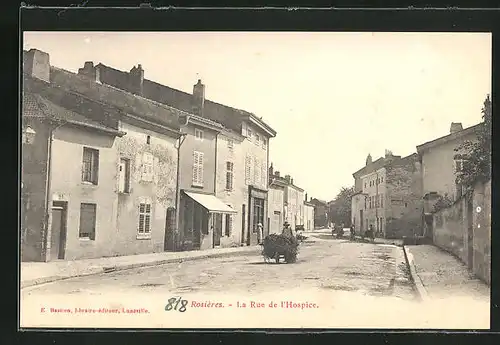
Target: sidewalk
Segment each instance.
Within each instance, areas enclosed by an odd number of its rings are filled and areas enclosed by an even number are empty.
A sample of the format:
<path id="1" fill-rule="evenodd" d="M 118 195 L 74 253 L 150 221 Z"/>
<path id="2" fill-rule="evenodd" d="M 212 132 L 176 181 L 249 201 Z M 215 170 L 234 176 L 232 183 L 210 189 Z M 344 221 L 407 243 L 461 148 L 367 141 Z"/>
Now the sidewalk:
<path id="1" fill-rule="evenodd" d="M 122 256 L 91 259 L 85 259 L 70 261 L 36 262 L 21 262 L 21 289 L 26 287 L 70 278 L 141 267 L 154 266 L 172 262 L 236 255 L 246 253 L 260 253 L 261 246 L 245 246 L 247 247 L 221 248 L 181 252 L 167 252 L 126 256 Z"/>
<path id="2" fill-rule="evenodd" d="M 433 245 L 409 245 L 404 247 L 409 263 L 411 274 L 417 289 L 423 300 L 447 298 L 452 297 L 471 297 L 476 299 L 485 300 L 490 298 L 490 290 L 489 286 L 470 274 L 465 264 L 454 256 Z"/>

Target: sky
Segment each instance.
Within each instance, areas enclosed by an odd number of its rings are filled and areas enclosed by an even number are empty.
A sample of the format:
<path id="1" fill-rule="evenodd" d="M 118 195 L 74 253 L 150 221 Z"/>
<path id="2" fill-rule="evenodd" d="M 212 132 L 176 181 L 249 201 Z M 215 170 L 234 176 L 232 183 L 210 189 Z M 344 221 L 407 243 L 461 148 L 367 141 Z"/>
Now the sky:
<path id="1" fill-rule="evenodd" d="M 270 159 L 275 169 L 292 177 L 295 184 L 304 189 L 309 196 L 325 200 L 333 200 L 340 189 L 354 185 L 353 173 L 363 167 L 368 153 L 376 160 L 389 149 L 396 155 L 406 156 L 415 152 L 417 145 L 448 134 L 451 122 L 461 122 L 465 128 L 481 122 L 481 108 L 486 95 L 491 92 L 491 33 L 368 33 L 314 32 L 24 32 L 24 49 L 36 48 L 50 54 L 51 65 L 75 72 L 88 60 L 126 71 L 141 63 L 147 79 L 190 93 L 198 78 L 206 85 L 205 96 L 210 100 L 254 113 L 277 131 L 277 136 L 269 141 Z"/>

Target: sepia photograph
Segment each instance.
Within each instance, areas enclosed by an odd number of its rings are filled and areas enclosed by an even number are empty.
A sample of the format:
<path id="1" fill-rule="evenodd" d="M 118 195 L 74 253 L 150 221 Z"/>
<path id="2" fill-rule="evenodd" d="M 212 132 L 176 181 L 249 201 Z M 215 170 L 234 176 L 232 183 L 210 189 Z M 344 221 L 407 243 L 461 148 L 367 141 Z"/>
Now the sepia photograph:
<path id="1" fill-rule="evenodd" d="M 257 329 L 286 328 L 357 329 L 490 329 L 491 241 L 491 205 L 492 33 L 442 32 L 172 32 L 26 31 L 22 33 L 20 108 L 21 158 L 19 251 L 20 271 L 20 328 Z"/>

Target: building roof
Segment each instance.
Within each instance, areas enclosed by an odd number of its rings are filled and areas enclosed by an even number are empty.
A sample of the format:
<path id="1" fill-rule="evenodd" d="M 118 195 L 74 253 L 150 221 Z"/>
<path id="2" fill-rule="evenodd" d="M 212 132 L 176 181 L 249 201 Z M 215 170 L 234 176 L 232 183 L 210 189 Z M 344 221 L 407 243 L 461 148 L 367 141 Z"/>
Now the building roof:
<path id="1" fill-rule="evenodd" d="M 185 115 L 192 116 L 193 114 L 187 113 L 181 110 L 143 98 L 123 90 L 112 87 L 108 85 L 103 85 L 68 71 L 51 66 L 51 84 L 76 93 L 90 99 L 114 106 L 127 114 L 135 115 L 141 118 L 166 126 L 176 132 L 179 132 L 180 127 L 178 119 L 180 115 Z"/>
<path id="2" fill-rule="evenodd" d="M 432 140 L 417 146 L 417 152 L 420 154 L 427 150 L 437 146 L 442 145 L 446 143 L 460 138 L 466 135 L 471 134 L 482 124 L 480 123 L 475 125 L 456 132 L 455 133 L 451 133 L 442 137 Z"/>
<path id="3" fill-rule="evenodd" d="M 22 109 L 23 107 L 23 115 L 29 117 L 45 118 L 78 126 L 84 127 L 119 136 L 125 135 L 126 133 L 115 129 L 93 120 L 89 119 L 82 115 L 58 105 L 40 95 L 25 91 L 23 94 Z"/>
<path id="4" fill-rule="evenodd" d="M 229 129 L 239 132 L 241 131 L 241 122 L 244 120 L 250 121 L 257 125 L 271 137 L 276 137 L 276 131 L 273 129 L 260 118 L 253 114 L 247 111 L 231 107 L 206 99 L 204 103 L 204 117 L 207 117 L 222 124 Z M 173 106 L 186 112 L 192 113 L 193 105 L 193 99 L 191 94 L 155 82 L 144 78 L 142 96 L 148 99 L 167 105 Z M 128 72 L 121 71 L 105 65 L 99 62 L 95 67 L 99 69 L 101 82 L 125 90 L 128 86 Z"/>
<path id="5" fill-rule="evenodd" d="M 363 175 L 364 174 L 377 170 L 384 166 L 386 163 L 385 157 L 381 157 L 379 158 L 368 165 L 363 167 L 354 173 L 353 172 L 353 177 L 356 178 Z"/>

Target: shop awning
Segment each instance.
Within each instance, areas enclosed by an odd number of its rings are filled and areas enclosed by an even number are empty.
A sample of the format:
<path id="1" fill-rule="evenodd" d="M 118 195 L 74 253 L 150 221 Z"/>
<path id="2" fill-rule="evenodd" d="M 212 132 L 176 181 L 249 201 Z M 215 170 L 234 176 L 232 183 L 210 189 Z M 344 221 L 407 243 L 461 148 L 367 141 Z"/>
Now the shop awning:
<path id="1" fill-rule="evenodd" d="M 184 191 L 184 193 L 199 204 L 205 208 L 211 213 L 218 213 L 235 214 L 238 212 L 213 195 L 197 193 Z"/>

